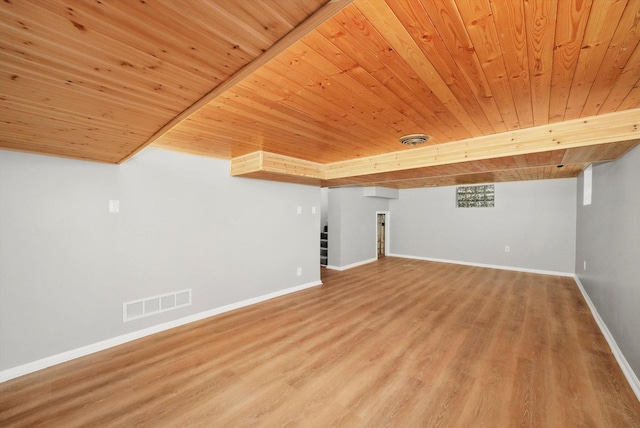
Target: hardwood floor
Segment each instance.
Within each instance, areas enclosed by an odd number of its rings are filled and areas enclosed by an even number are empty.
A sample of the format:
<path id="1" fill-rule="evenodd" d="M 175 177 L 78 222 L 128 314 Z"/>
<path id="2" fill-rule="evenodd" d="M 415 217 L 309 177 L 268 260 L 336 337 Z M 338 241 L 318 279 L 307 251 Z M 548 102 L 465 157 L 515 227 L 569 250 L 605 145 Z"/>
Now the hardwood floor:
<path id="1" fill-rule="evenodd" d="M 387 257 L 375 263 L 342 272 L 323 271 L 324 285 L 184 326 L 0 384 L 0 426 L 155 426 L 369 427 L 386 426 L 409 427 L 640 427 L 640 404 L 622 374 L 573 279 Z"/>

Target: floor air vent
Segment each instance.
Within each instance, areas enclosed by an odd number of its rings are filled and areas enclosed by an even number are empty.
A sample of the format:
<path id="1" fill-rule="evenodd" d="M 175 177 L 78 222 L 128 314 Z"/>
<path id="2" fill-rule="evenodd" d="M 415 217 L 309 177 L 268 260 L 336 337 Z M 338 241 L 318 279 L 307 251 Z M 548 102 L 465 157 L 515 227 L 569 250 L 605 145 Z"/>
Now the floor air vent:
<path id="1" fill-rule="evenodd" d="M 192 299 L 192 293 L 191 289 L 188 289 L 165 294 L 146 298 L 123 303 L 123 322 L 141 318 L 182 307 L 191 305 Z"/>

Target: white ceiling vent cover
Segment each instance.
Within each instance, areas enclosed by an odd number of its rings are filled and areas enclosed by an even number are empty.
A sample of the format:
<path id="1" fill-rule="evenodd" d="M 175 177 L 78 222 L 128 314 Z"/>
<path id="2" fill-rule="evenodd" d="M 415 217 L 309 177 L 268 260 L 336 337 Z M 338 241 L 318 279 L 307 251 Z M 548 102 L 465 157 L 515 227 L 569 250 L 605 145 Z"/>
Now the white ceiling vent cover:
<path id="1" fill-rule="evenodd" d="M 404 145 L 409 146 L 413 146 L 425 143 L 430 140 L 430 136 L 426 134 L 410 134 L 399 138 L 399 142 Z"/>

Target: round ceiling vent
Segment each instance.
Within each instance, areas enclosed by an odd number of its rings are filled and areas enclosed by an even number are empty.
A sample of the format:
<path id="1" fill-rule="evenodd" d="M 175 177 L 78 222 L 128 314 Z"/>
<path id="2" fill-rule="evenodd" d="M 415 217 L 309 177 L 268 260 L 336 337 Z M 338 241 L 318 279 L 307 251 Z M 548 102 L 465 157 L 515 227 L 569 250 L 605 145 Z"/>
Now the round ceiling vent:
<path id="1" fill-rule="evenodd" d="M 413 146 L 427 142 L 431 137 L 429 135 L 425 134 L 410 134 L 399 138 L 399 142 L 404 145 L 409 146 Z"/>

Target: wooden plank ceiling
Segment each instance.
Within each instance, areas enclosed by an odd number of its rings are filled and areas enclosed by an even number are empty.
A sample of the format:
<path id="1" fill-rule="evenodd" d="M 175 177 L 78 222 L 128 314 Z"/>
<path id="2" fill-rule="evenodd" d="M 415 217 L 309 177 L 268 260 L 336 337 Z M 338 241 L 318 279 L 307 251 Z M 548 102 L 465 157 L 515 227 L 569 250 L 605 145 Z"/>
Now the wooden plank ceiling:
<path id="1" fill-rule="evenodd" d="M 546 0 L 511 1 L 497 0 L 286 0 L 130 1 L 14 0 L 0 5 L 0 98 L 0 148 L 115 163 L 123 162 L 148 145 L 231 160 L 232 175 L 322 185 L 381 185 L 399 188 L 467 183 L 574 177 L 589 163 L 617 159 L 640 142 L 640 0 L 604 0 L 582 1 Z M 399 136 L 426 132 L 432 138 L 422 146 L 404 147 L 398 143 Z"/>

